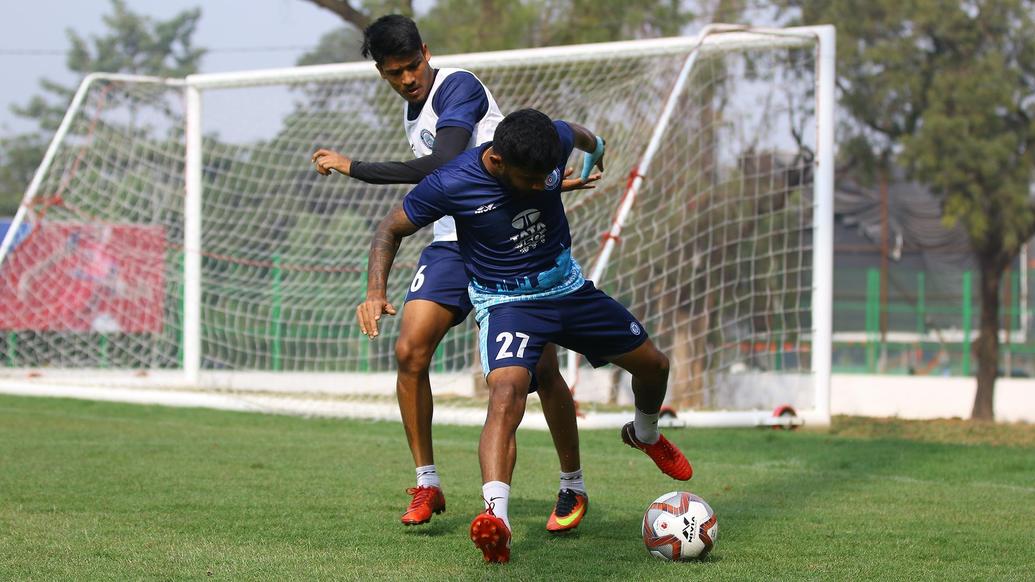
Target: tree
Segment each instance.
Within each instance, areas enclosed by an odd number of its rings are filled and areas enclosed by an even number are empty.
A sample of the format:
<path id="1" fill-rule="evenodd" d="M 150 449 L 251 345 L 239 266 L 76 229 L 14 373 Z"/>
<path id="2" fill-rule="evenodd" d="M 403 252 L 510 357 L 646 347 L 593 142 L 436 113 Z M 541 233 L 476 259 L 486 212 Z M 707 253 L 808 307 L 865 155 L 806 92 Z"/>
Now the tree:
<path id="1" fill-rule="evenodd" d="M 69 70 L 84 76 L 92 72 L 114 72 L 157 76 L 180 77 L 196 72 L 205 51 L 194 46 L 192 39 L 201 15 L 200 9 L 184 11 L 168 20 L 157 21 L 129 10 L 123 0 L 111 0 L 111 13 L 102 17 L 107 29 L 104 35 L 85 38 L 72 30 L 67 30 L 70 46 L 66 61 Z M 75 91 L 75 87 L 66 87 L 44 78 L 41 83 L 44 94 L 33 97 L 25 106 L 12 108 L 15 114 L 37 121 L 39 127 L 37 131 L 0 140 L 0 213 L 12 212 L 16 209 L 32 175 L 42 158 L 46 143 L 57 128 Z"/>
<path id="2" fill-rule="evenodd" d="M 842 105 L 852 117 L 847 129 L 849 152 L 865 164 L 887 172 L 894 161 L 903 164 L 916 179 L 927 184 L 942 200 L 944 221 L 949 225 L 963 224 L 977 255 L 981 279 L 980 335 L 974 346 L 978 362 L 977 387 L 972 418 L 991 421 L 999 357 L 1000 289 L 1003 274 L 1035 231 L 1035 203 L 1031 188 L 1035 155 L 1035 2 L 1028 0 L 968 0 L 963 2 L 876 0 L 864 4 L 826 0 L 784 0 L 783 6 L 795 10 L 805 23 L 833 23 L 838 29 L 838 71 Z"/>
<path id="3" fill-rule="evenodd" d="M 678 34 L 684 26 L 692 20 L 693 14 L 678 0 L 525 0 L 518 2 L 507 0 L 439 0 L 425 15 L 416 19 L 423 37 L 436 54 L 510 49 L 643 38 Z M 412 2 L 401 0 L 354 2 L 346 0 L 307 0 L 332 12 L 342 18 L 348 29 L 361 30 L 380 14 L 395 12 L 413 15 Z M 324 54 L 322 46 L 303 57 L 303 63 L 334 62 L 335 55 Z M 328 33 L 325 37 L 343 38 L 341 30 Z M 341 44 L 328 41 L 327 45 Z"/>

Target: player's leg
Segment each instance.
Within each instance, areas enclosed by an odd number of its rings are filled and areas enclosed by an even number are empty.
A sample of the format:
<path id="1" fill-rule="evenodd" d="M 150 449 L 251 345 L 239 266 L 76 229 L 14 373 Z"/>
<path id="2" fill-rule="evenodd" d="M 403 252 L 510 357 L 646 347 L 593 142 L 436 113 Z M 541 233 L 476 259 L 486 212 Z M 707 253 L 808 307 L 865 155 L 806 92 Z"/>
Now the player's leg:
<path id="1" fill-rule="evenodd" d="M 432 442 L 432 427 L 433 405 L 429 373 L 432 358 L 440 342 L 450 327 L 462 321 L 471 309 L 466 289 L 467 281 L 456 243 L 438 242 L 428 246 L 422 253 L 403 308 L 399 338 L 396 344 L 397 374 L 397 396 L 404 428 L 417 473 L 417 487 L 407 490 L 413 497 L 401 520 L 406 526 L 429 522 L 433 513 L 439 513 L 446 508 L 440 480 L 434 461 Z"/>
<path id="2" fill-rule="evenodd" d="M 489 392 L 488 412 L 479 443 L 479 458 L 483 482 L 482 493 L 486 508 L 483 513 L 475 517 L 470 527 L 470 537 L 482 552 L 485 561 L 503 563 L 509 561 L 511 530 L 509 519 L 509 507 L 510 487 L 517 455 L 516 431 L 523 416 L 531 377 L 529 369 L 521 366 L 510 366 L 493 370 L 487 377 Z"/>
<path id="3" fill-rule="evenodd" d="M 622 439 L 627 445 L 645 452 L 664 473 L 675 479 L 688 481 L 692 476 L 692 466 L 680 450 L 659 432 L 658 427 L 661 406 L 665 397 L 669 372 L 669 360 L 649 339 L 632 351 L 605 359 L 631 373 L 635 405 L 634 420 L 622 428 Z"/>
<path id="4" fill-rule="evenodd" d="M 657 419 L 666 394 L 669 374 L 669 360 L 653 343 L 649 338 L 638 347 L 628 353 L 605 358 L 610 362 L 628 371 L 632 376 L 635 409 L 655 417 L 652 422 L 643 426 L 637 425 L 637 433 L 652 437 L 657 434 Z"/>
<path id="5" fill-rule="evenodd" d="M 566 326 L 557 343 L 586 355 L 591 364 L 598 366 L 610 361 L 632 373 L 635 404 L 634 420 L 622 428 L 623 442 L 646 453 L 664 473 L 676 479 L 687 480 L 692 477 L 692 468 L 680 450 L 659 433 L 657 423 L 666 393 L 669 370 L 669 360 L 648 338 L 642 324 L 623 306 L 588 282 L 581 290 L 554 301 L 564 310 Z"/>
<path id="6" fill-rule="evenodd" d="M 575 405 L 570 389 L 559 371 L 556 347 L 549 343 L 544 349 L 536 369 L 536 378 L 544 415 L 550 430 L 560 462 L 560 481 L 557 501 L 546 525 L 547 530 L 554 534 L 572 530 L 578 527 L 588 508 L 588 500 L 580 460 L 579 439 Z"/>
<path id="7" fill-rule="evenodd" d="M 541 400 L 545 419 L 549 427 L 558 456 L 562 473 L 578 471 L 581 467 L 579 445 L 579 439 L 574 400 L 569 387 L 560 372 L 556 348 L 553 344 L 548 344 L 544 349 L 536 368 L 537 391 Z"/>
<path id="8" fill-rule="evenodd" d="M 417 525 L 430 521 L 432 513 L 441 513 L 445 508 L 445 501 L 434 460 L 432 441 L 433 402 L 429 374 L 431 360 L 439 343 L 451 326 L 456 316 L 453 310 L 428 300 L 412 300 L 405 303 L 401 320 L 400 333 L 396 346 L 397 372 L 397 398 L 404 429 L 417 472 L 417 486 L 409 491 L 413 498 L 400 520 L 407 525 Z"/>
<path id="9" fill-rule="evenodd" d="M 527 368 L 516 366 L 494 369 L 487 378 L 489 389 L 488 411 L 479 444 L 479 457 L 483 482 L 498 481 L 510 484 L 516 460 L 516 431 L 523 417 L 531 376 Z"/>
<path id="10" fill-rule="evenodd" d="M 486 510 L 472 521 L 470 531 L 471 538 L 488 562 L 508 562 L 510 554 L 510 527 L 508 514 L 511 482 L 517 454 L 516 431 L 523 417 L 532 374 L 546 344 L 545 338 L 557 330 L 558 314 L 552 310 L 543 310 L 533 302 L 518 302 L 494 306 L 478 312 L 480 353 L 489 391 L 488 411 L 479 444 L 479 458 L 483 481 L 482 491 Z"/>

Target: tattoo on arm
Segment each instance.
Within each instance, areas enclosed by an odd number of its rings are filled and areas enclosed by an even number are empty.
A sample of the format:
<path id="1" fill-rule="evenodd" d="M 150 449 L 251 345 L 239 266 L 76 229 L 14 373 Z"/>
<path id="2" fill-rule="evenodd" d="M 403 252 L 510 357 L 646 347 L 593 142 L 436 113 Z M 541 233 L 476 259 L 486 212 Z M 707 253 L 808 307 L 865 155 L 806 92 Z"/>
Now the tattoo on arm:
<path id="1" fill-rule="evenodd" d="M 368 265 L 368 284 L 367 291 L 368 295 L 387 295 L 387 283 L 391 268 L 403 238 L 411 235 L 420 230 L 408 218 L 401 204 L 397 204 L 379 224 L 376 230 L 371 244 Z"/>

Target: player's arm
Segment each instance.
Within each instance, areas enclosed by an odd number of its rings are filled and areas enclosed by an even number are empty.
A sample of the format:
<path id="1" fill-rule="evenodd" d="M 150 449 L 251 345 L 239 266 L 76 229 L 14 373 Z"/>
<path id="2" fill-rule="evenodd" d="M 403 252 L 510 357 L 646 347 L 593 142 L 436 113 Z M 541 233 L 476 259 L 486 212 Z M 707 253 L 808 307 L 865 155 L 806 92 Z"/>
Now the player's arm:
<path id="1" fill-rule="evenodd" d="M 367 294 L 366 300 L 357 306 L 357 318 L 363 333 L 373 340 L 378 334 L 378 322 L 383 314 L 396 315 L 396 309 L 387 301 L 387 285 L 390 271 L 402 239 L 413 234 L 423 227 L 434 222 L 454 209 L 449 203 L 441 178 L 440 173 L 436 172 L 423 179 L 412 191 L 381 220 L 375 232 L 370 248 L 368 263 Z"/>
<path id="2" fill-rule="evenodd" d="M 604 170 L 603 161 L 605 150 L 605 144 L 604 140 L 582 125 L 572 122 L 565 122 L 571 130 L 573 139 L 572 144 L 575 149 L 585 152 L 581 174 L 576 178 L 570 178 L 573 172 L 571 168 L 567 169 L 561 190 L 566 191 L 593 188 L 592 182 L 599 180 L 602 175 L 600 172 L 592 173 L 593 166 L 598 167 L 601 172 Z"/>
<path id="3" fill-rule="evenodd" d="M 319 149 L 312 155 L 312 162 L 319 174 L 328 175 L 334 171 L 371 184 L 395 184 L 402 183 L 415 184 L 439 167 L 454 158 L 465 149 L 471 138 L 471 131 L 465 128 L 449 126 L 438 129 L 434 146 L 430 155 L 406 161 L 368 162 L 353 160 L 342 154 L 328 149 Z"/>
<path id="4" fill-rule="evenodd" d="M 382 314 L 395 315 L 397 310 L 387 300 L 387 286 L 389 275 L 402 239 L 417 232 L 420 228 L 412 223 L 400 203 L 380 222 L 375 232 L 370 248 L 368 264 L 368 280 L 366 300 L 357 307 L 357 317 L 362 333 L 372 339 L 378 335 L 378 323 Z"/>

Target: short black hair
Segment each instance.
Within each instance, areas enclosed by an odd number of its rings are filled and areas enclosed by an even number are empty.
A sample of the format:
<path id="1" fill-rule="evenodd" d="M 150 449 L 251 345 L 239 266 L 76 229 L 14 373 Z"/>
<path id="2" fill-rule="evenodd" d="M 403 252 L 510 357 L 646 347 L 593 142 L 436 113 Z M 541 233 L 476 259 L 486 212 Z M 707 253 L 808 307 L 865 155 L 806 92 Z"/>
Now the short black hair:
<path id="1" fill-rule="evenodd" d="M 364 58 L 371 58 L 380 65 L 387 57 L 406 57 L 422 51 L 423 42 L 416 25 L 413 20 L 405 16 L 397 14 L 381 16 L 364 30 L 364 38 L 361 51 Z"/>
<path id="2" fill-rule="evenodd" d="M 550 117 L 543 113 L 534 109 L 529 108 L 513 112 L 505 117 L 497 126 L 493 139 L 492 149 L 501 156 L 506 163 L 527 170 L 547 172 L 557 167 L 563 154 L 560 137 Z"/>

